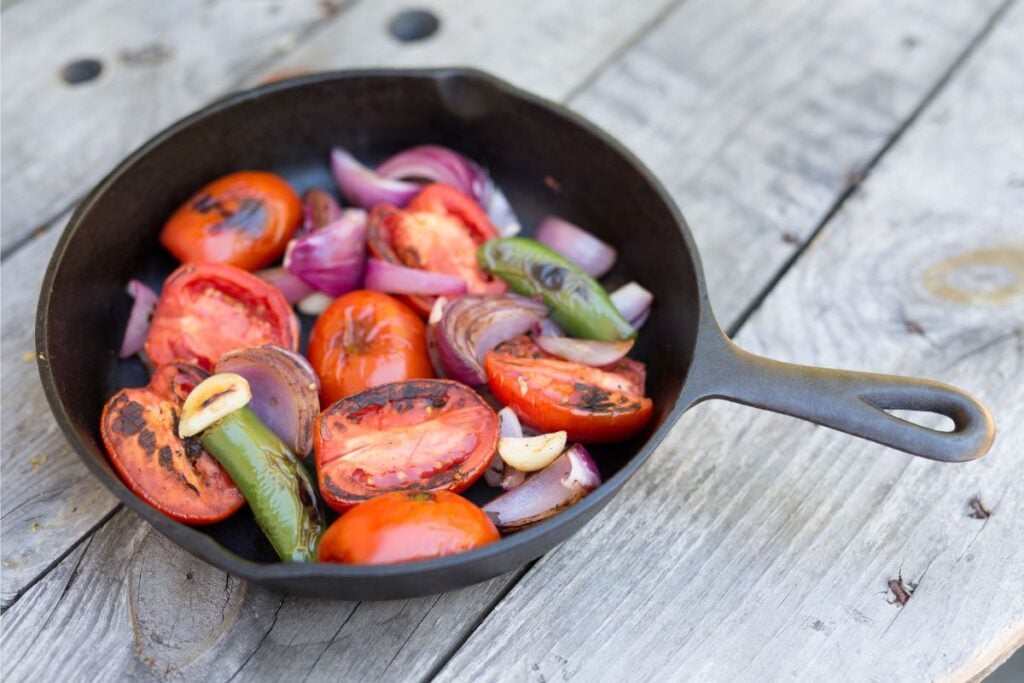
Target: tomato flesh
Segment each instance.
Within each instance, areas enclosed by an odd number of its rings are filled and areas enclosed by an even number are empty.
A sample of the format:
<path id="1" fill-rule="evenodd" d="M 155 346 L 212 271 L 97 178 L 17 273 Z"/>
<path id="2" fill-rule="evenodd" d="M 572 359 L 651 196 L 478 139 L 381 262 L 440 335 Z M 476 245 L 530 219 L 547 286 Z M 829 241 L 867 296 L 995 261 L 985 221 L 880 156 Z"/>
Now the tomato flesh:
<path id="1" fill-rule="evenodd" d="M 405 380 L 432 377 L 433 373 L 426 347 L 426 328 L 424 322 L 406 305 L 394 298 L 379 292 L 358 290 L 338 297 L 316 321 L 311 335 L 307 355 L 321 382 L 321 404 L 327 406 L 340 399 L 379 385 Z"/>
<path id="2" fill-rule="evenodd" d="M 322 537 L 318 550 L 320 561 L 353 564 L 379 564 L 405 562 L 433 558 L 465 552 L 498 540 L 500 536 L 493 523 L 482 510 L 462 497 L 448 491 L 430 492 L 391 492 L 359 504 L 333 523 Z"/>
<path id="3" fill-rule="evenodd" d="M 635 360 L 623 359 L 609 366 L 598 368 L 563 360 L 544 352 L 528 336 L 522 336 L 499 345 L 485 357 L 484 366 L 491 390 L 501 403 L 510 407 L 525 424 L 543 433 L 566 430 L 569 440 L 585 443 L 601 443 L 625 440 L 635 435 L 648 423 L 653 411 L 653 402 L 643 395 L 645 375 L 643 365 Z"/>
<path id="4" fill-rule="evenodd" d="M 181 262 L 202 262 L 225 263 L 253 271 L 269 264 L 281 256 L 288 241 L 302 221 L 302 202 L 287 182 L 272 173 L 253 171 L 245 171 L 224 176 L 206 185 L 181 206 L 168 220 L 160 235 L 160 242 Z"/>
<path id="5" fill-rule="evenodd" d="M 192 524 L 210 524 L 224 519 L 238 510 L 246 502 L 241 493 L 217 461 L 204 451 L 197 438 L 182 440 L 177 436 L 177 426 L 182 402 L 192 388 L 207 376 L 203 369 L 182 363 L 171 363 L 158 368 L 148 387 L 122 389 L 106 403 L 101 418 L 101 433 L 111 464 L 128 487 L 147 503 L 176 520 Z"/>
<path id="6" fill-rule="evenodd" d="M 413 380 L 380 386 L 338 401 L 319 416 L 314 427 L 314 446 L 321 493 L 332 508 L 343 511 L 367 499 L 391 491 L 461 491 L 467 488 L 483 473 L 497 448 L 498 422 L 495 412 L 470 387 L 448 380 Z"/>
<path id="7" fill-rule="evenodd" d="M 209 370 L 223 354 L 235 349 L 274 344 L 295 351 L 298 347 L 299 334 L 297 318 L 280 290 L 246 271 L 224 264 L 186 264 L 172 273 L 166 280 L 155 310 L 145 344 L 145 352 L 156 366 L 177 360 L 193 363 Z"/>

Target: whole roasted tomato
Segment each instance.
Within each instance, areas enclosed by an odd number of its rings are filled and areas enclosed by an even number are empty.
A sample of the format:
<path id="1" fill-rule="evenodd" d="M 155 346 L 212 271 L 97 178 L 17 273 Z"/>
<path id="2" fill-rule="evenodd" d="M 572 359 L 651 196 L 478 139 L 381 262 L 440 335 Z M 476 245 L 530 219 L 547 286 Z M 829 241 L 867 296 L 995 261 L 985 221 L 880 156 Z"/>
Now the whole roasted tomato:
<path id="1" fill-rule="evenodd" d="M 464 552 L 498 540 L 500 536 L 493 523 L 482 510 L 457 494 L 446 491 L 429 492 L 393 492 L 382 495 L 357 505 L 332 524 L 321 539 L 318 552 L 320 561 L 353 564 L 377 564 L 405 562 L 432 558 Z"/>
<path id="2" fill-rule="evenodd" d="M 210 524 L 226 518 L 238 510 L 245 502 L 241 493 L 217 461 L 204 450 L 197 438 L 183 440 L 178 437 L 177 426 L 182 404 L 190 391 L 208 375 L 196 366 L 180 363 L 169 363 L 157 369 L 147 387 L 122 389 L 107 402 L 101 415 L 101 433 L 111 464 L 128 487 L 151 506 L 177 520 L 191 524 Z"/>
<path id="3" fill-rule="evenodd" d="M 544 352 L 526 335 L 501 344 L 485 356 L 484 365 L 491 391 L 499 402 L 510 407 L 525 424 L 541 432 L 566 431 L 571 442 L 598 443 L 621 441 L 636 435 L 648 422 L 652 414 L 653 402 L 644 396 L 645 369 L 642 363 L 631 359 L 623 359 L 609 366 L 598 368 L 563 360 Z"/>
<path id="4" fill-rule="evenodd" d="M 340 400 L 320 414 L 314 426 L 314 445 L 320 490 L 327 503 L 336 510 L 344 511 L 366 500 L 391 491 L 461 491 L 469 487 L 484 471 L 495 453 L 498 436 L 498 419 L 493 409 L 470 387 L 448 380 L 414 380 L 380 386 Z"/>
<path id="5" fill-rule="evenodd" d="M 357 290 L 343 295 L 334 300 L 315 323 L 310 339 L 307 356 L 321 381 L 321 404 L 327 406 L 342 398 L 379 385 L 411 379 L 430 378 L 433 374 L 427 351 L 425 323 L 404 304 L 389 295 L 374 291 Z"/>
<path id="6" fill-rule="evenodd" d="M 224 176 L 206 185 L 188 200 L 169 218 L 160 235 L 163 246 L 182 262 L 198 262 L 226 263 L 248 270 L 254 270 L 270 264 L 281 256 L 289 239 L 302 222 L 302 202 L 286 181 L 270 172 L 246 171 Z"/>
<path id="7" fill-rule="evenodd" d="M 467 292 L 475 294 L 500 293 L 507 291 L 506 285 L 485 272 L 477 263 L 477 251 L 481 244 L 498 236 L 497 230 L 474 200 L 449 186 L 437 182 L 424 187 L 403 210 L 386 204 L 379 205 L 371 211 L 368 227 L 368 245 L 374 256 L 382 260 L 424 270 L 458 276 L 467 281 Z M 428 313 L 436 298 L 426 296 L 408 296 L 406 301 L 423 316 Z"/>
<path id="8" fill-rule="evenodd" d="M 155 309 L 145 343 L 145 352 L 156 366 L 178 360 L 194 363 L 209 371 L 223 354 L 236 349 L 272 344 L 294 351 L 298 348 L 299 336 L 298 321 L 291 307 L 278 289 L 248 272 L 226 264 L 185 264 L 168 276 Z"/>

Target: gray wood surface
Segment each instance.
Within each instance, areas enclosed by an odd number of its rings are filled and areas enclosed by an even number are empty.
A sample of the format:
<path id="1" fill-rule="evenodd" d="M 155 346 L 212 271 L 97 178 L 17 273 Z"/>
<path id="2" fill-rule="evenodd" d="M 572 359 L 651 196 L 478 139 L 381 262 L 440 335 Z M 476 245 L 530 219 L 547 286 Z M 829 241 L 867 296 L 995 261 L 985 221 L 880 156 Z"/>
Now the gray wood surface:
<path id="1" fill-rule="evenodd" d="M 684 209 L 696 233 L 724 323 L 735 320 L 826 217 L 865 165 L 883 149 L 992 16 L 998 3 L 834 3 L 827 9 L 809 4 L 687 1 L 668 14 L 669 3 L 592 3 L 583 11 L 541 2 L 514 14 L 500 3 L 434 2 L 445 28 L 431 40 L 401 47 L 365 28 L 384 25 L 399 3 L 357 3 L 279 50 L 291 55 L 237 77 L 246 82 L 289 71 L 372 63 L 475 63 L 550 97 L 563 98 L 619 136 L 655 168 Z M 62 442 L 50 420 L 34 425 L 22 415 L 47 415 L 32 364 L 20 361 L 32 316 L 33 290 L 10 306 L 4 296 L 3 598 L 6 605 L 64 553 L 71 552 L 3 614 L 4 678 L 33 678 L 38 674 L 166 677 L 217 680 L 285 676 L 423 678 L 440 666 L 515 581 L 514 575 L 441 597 L 390 603 L 334 603 L 289 599 L 237 582 L 189 557 L 123 510 L 73 550 L 82 535 L 116 509 Z M 851 441 L 736 409 L 704 425 L 705 406 L 684 419 L 675 439 L 699 424 L 700 435 L 659 451 L 639 488 L 700 531 L 662 552 L 643 550 L 647 517 L 634 492 L 616 504 L 610 531 L 604 514 L 584 534 L 599 528 L 607 548 L 553 553 L 539 565 L 546 582 L 531 578 L 513 593 L 469 644 L 474 655 L 460 656 L 447 674 L 473 671 L 474 661 L 501 661 L 491 672 L 531 676 L 639 670 L 677 671 L 654 645 L 655 628 L 631 621 L 674 602 L 657 591 L 673 587 L 674 561 L 714 546 L 721 577 L 700 575 L 693 585 L 740 605 L 727 617 L 734 630 L 748 634 L 765 622 L 742 620 L 758 611 L 743 602 L 747 581 L 764 592 L 763 579 L 824 541 L 805 507 L 842 512 L 843 534 L 863 545 L 862 501 L 846 504 L 845 495 L 878 462 L 903 462 L 890 453 L 865 458 Z M 823 460 L 814 466 L 838 486 L 800 496 L 772 488 L 772 504 L 791 515 L 774 538 L 765 535 L 779 520 L 756 506 L 758 488 L 728 468 L 703 467 L 688 455 L 696 450 L 736 460 L 768 483 L 779 469 L 795 487 L 808 475 L 790 464 L 824 445 L 843 463 Z M 749 334 L 746 343 L 805 362 L 835 354 L 834 364 L 934 373 L 913 357 L 846 354 L 809 314 L 802 337 L 783 342 L 766 332 Z M 600 636 L 620 657 L 600 670 L 559 665 L 558 633 L 529 648 L 531 669 L 516 669 L 523 654 L 500 630 L 524 603 L 523 628 Z M 639 605 L 594 621 L 589 611 L 561 598 L 582 590 L 590 562 L 608 565 L 607 546 L 646 562 L 621 569 Z M 55 230 L 4 260 L 4 289 L 40 273 Z M 73 493 L 83 501 L 69 521 L 71 533 L 42 536 L 31 520 L 58 514 Z M 1013 623 L 1014 604 L 995 606 L 1004 584 L 971 586 L 1006 623 Z M 749 435 L 761 425 L 770 435 L 792 434 L 779 450 L 751 449 Z M 990 662 L 1009 651 L 1009 638 L 979 639 L 990 646 L 963 661 Z M 828 574 L 832 584 L 865 579 L 857 556 L 845 557 L 844 570 Z M 913 495 L 893 496 L 910 520 L 929 521 Z M 881 319 L 881 333 L 940 322 L 940 310 L 925 322 Z M 817 264 L 815 288 L 846 292 L 830 280 L 834 263 Z M 843 641 L 871 656 L 874 633 L 853 631 Z M 820 657 L 820 672 L 856 671 L 857 662 Z M 869 515 L 875 532 L 897 538 L 904 525 Z M 807 292 L 793 289 L 769 299 L 789 311 Z M 75 179 L 61 195 L 69 203 L 99 175 Z M 965 360 L 962 373 L 942 377 L 971 385 L 980 368 Z M 952 480 L 927 481 L 934 497 L 955 493 Z M 964 238 L 958 222 L 948 229 L 947 247 L 954 251 Z M 658 628 L 676 631 L 688 623 L 666 612 Z M 766 654 L 751 672 L 782 672 Z M 818 637 L 836 624 L 811 621 L 807 635 Z M 626 622 L 638 633 L 638 642 L 620 643 Z M 788 643 L 754 639 L 768 654 Z M 739 533 L 761 542 L 753 559 Z M 1021 538 L 1020 528 L 1004 516 L 1003 532 Z M 798 620 L 800 603 L 785 604 L 784 617 Z M 863 336 L 840 340 L 865 354 Z M 8 503 L 13 494 L 20 506 L 8 525 Z M 915 232 L 902 245 L 929 246 Z M 734 522 L 726 528 L 715 521 L 725 510 Z M 654 471 L 676 481 L 654 483 Z M 565 608 L 544 612 L 536 601 Z M 686 607 L 702 606 L 690 592 Z M 679 487 L 689 477 L 706 483 Z"/>
<path id="2" fill-rule="evenodd" d="M 541 560 L 497 607 L 444 669 L 438 680 L 767 680 L 964 680 L 983 675 L 1024 641 L 1024 567 L 1020 554 L 1024 523 L 1024 243 L 1022 178 L 1024 101 L 1024 6 L 1005 19 L 781 281 L 738 337 L 751 350 L 799 362 L 925 375 L 971 388 L 993 409 L 1000 431 L 991 454 L 978 462 L 954 466 L 924 461 L 789 419 L 721 403 L 705 404 L 689 413 L 624 493 L 584 531 Z M 898 605 L 888 583 L 900 577 L 914 592 L 905 606 Z M 992 515 L 980 520 L 971 499 L 977 499 Z"/>

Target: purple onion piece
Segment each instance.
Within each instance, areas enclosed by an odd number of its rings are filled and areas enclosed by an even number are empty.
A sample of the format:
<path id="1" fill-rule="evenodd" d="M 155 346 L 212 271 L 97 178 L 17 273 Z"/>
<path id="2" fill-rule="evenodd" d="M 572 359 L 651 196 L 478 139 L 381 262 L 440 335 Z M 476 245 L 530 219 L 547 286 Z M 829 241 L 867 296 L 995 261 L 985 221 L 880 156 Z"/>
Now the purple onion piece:
<path id="1" fill-rule="evenodd" d="M 158 300 L 158 296 L 153 290 L 137 279 L 132 279 L 127 283 L 126 291 L 134 299 L 119 352 L 119 358 L 127 358 L 137 353 L 143 348 L 150 324 L 152 313 Z"/>
<path id="2" fill-rule="evenodd" d="M 544 219 L 538 227 L 536 239 L 572 262 L 594 278 L 599 278 L 611 269 L 618 255 L 614 248 L 576 225 L 556 217 L 549 217 Z"/>
<path id="3" fill-rule="evenodd" d="M 538 322 L 548 315 L 548 309 L 542 303 L 505 294 L 497 295 L 471 295 L 460 297 L 446 306 L 438 331 L 437 340 L 440 359 L 449 377 L 473 387 L 486 383 L 486 377 L 482 364 L 484 356 L 498 344 L 527 332 Z"/>
<path id="4" fill-rule="evenodd" d="M 285 253 L 284 266 L 288 271 L 316 290 L 335 297 L 357 288 L 362 282 L 366 253 L 367 213 L 359 209 L 346 209 L 336 221 L 316 231 L 290 241 Z"/>
<path id="5" fill-rule="evenodd" d="M 254 274 L 280 290 L 289 304 L 295 304 L 314 292 L 312 288 L 282 266 L 261 270 Z"/>
<path id="6" fill-rule="evenodd" d="M 404 207 L 420 189 L 420 184 L 386 178 L 363 165 L 345 149 L 335 147 L 331 152 L 331 168 L 336 182 L 344 197 L 351 203 L 368 210 L 379 204 L 386 203 L 400 207 Z"/>
<path id="7" fill-rule="evenodd" d="M 306 191 L 303 197 L 303 222 L 299 236 L 315 231 L 332 223 L 341 217 L 341 209 L 334 197 L 326 191 L 318 188 L 313 188 Z"/>
<path id="8" fill-rule="evenodd" d="M 519 486 L 497 497 L 483 506 L 483 510 L 502 532 L 516 531 L 541 521 L 574 504 L 600 485 L 601 481 L 599 472 L 592 458 L 582 445 L 574 444 L 547 467 L 529 477 Z"/>
<path id="9" fill-rule="evenodd" d="M 408 267 L 374 258 L 369 258 L 367 264 L 364 285 L 366 289 L 375 290 L 395 294 L 432 295 L 456 295 L 464 293 L 468 287 L 465 280 L 456 276 Z"/>
<path id="10" fill-rule="evenodd" d="M 616 290 L 609 295 L 612 302 L 623 316 L 635 329 L 639 329 L 647 319 L 653 300 L 652 293 L 635 282 L 629 282 Z"/>
<path id="11" fill-rule="evenodd" d="M 465 156 L 449 148 L 435 145 L 424 145 L 407 149 L 391 157 L 378 166 L 377 171 L 383 177 L 394 180 L 423 180 L 444 183 L 475 199 L 481 207 L 486 207 L 490 196 L 491 186 L 487 175 L 480 166 Z"/>
<path id="12" fill-rule="evenodd" d="M 534 341 L 542 350 L 565 360 L 590 366 L 599 367 L 613 363 L 625 357 L 633 345 L 634 340 L 614 341 L 583 340 L 566 337 L 540 335 L 534 337 Z"/>
<path id="13" fill-rule="evenodd" d="M 243 376 L 249 383 L 252 395 L 249 406 L 264 423 L 299 457 L 306 455 L 312 447 L 314 421 L 319 413 L 319 380 L 307 360 L 298 354 L 274 345 L 233 350 L 219 358 L 214 372 L 231 372 Z"/>
<path id="14" fill-rule="evenodd" d="M 490 198 L 485 207 L 490 219 L 497 229 L 501 237 L 509 237 L 517 235 L 521 230 L 521 224 L 504 193 L 491 181 Z"/>

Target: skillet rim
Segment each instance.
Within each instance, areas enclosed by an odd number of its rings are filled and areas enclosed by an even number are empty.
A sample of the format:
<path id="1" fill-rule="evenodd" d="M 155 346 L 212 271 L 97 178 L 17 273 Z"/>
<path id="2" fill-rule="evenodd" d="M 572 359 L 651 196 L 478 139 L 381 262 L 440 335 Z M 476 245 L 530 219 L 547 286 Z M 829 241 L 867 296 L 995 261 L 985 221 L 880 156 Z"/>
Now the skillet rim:
<path id="1" fill-rule="evenodd" d="M 697 349 L 709 327 L 719 330 L 711 312 L 700 256 L 687 224 L 674 200 L 653 173 L 616 138 L 568 107 L 525 90 L 487 72 L 471 67 L 435 67 L 431 68 L 378 68 L 333 70 L 308 74 L 249 88 L 222 97 L 166 126 L 125 157 L 78 203 L 51 255 L 41 288 L 35 323 L 36 361 L 47 402 L 65 438 L 88 469 L 120 501 L 183 550 L 236 577 L 255 582 L 275 584 L 294 579 L 383 579 L 433 574 L 510 555 L 540 557 L 556 547 L 558 530 L 581 516 L 595 515 L 646 461 L 694 400 L 687 391 L 698 357 Z M 698 308 L 696 312 L 697 326 L 690 360 L 678 394 L 663 422 L 621 469 L 575 505 L 534 526 L 477 549 L 445 557 L 386 565 L 347 565 L 331 563 L 261 563 L 240 556 L 198 529 L 174 520 L 143 502 L 114 474 L 101 466 L 76 430 L 59 397 L 50 365 L 47 333 L 50 303 L 54 280 L 69 244 L 94 203 L 131 167 L 166 139 L 215 113 L 275 93 L 327 81 L 380 77 L 404 79 L 428 79 L 436 83 L 461 78 L 479 81 L 506 96 L 519 99 L 559 117 L 601 141 L 617 154 L 651 187 L 672 216 L 689 253 L 694 272 Z M 556 536 L 556 541 L 539 554 L 525 549 L 535 543 L 543 543 L 546 536 Z M 523 566 L 531 560 L 516 560 L 515 566 Z M 583 529 L 585 522 L 569 536 Z"/>

